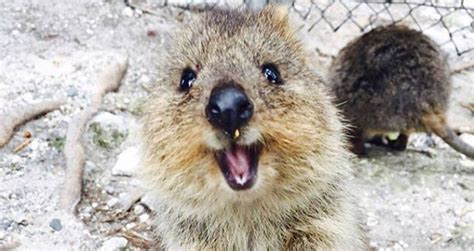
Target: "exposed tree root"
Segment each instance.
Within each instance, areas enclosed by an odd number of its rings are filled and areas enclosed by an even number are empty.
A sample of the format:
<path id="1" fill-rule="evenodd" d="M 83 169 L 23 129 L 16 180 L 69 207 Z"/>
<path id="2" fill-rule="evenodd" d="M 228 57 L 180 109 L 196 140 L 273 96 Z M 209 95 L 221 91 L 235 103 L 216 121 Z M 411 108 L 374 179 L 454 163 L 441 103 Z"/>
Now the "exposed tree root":
<path id="1" fill-rule="evenodd" d="M 0 114 L 0 147 L 1 147 L 8 143 L 12 136 L 15 128 L 31 120 L 47 113 L 58 109 L 61 105 L 65 104 L 65 98 L 59 98 L 57 99 L 51 99 L 42 101 L 38 101 L 20 106 L 15 106 L 7 109 L 4 113 Z"/>
<path id="2" fill-rule="evenodd" d="M 61 198 L 61 207 L 72 215 L 75 211 L 76 207 L 80 200 L 81 196 L 83 169 L 85 160 L 84 153 L 84 148 L 81 142 L 81 137 L 87 122 L 98 110 L 102 103 L 103 96 L 108 92 L 115 91 L 119 88 L 121 80 L 125 73 L 128 63 L 127 57 L 121 57 L 110 63 L 103 73 L 98 76 L 96 89 L 91 97 L 91 102 L 89 106 L 78 114 L 69 124 L 66 139 L 64 151 L 67 167 Z"/>
<path id="3" fill-rule="evenodd" d="M 8 251 L 13 250 L 19 247 L 20 245 L 21 247 L 21 243 L 17 240 L 13 240 L 13 241 L 2 244 L 0 244 L 0 251 Z"/>

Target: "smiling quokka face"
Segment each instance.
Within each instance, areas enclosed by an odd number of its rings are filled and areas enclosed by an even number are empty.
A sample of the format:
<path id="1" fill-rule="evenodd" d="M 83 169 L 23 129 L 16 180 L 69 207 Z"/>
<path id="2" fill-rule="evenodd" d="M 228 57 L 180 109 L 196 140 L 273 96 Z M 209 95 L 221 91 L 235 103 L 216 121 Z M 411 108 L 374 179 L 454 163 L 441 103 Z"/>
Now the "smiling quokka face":
<path id="1" fill-rule="evenodd" d="M 153 94 L 145 106 L 143 121 L 145 178 L 160 192 L 161 196 L 173 195 L 174 199 L 192 202 L 206 200 L 215 202 L 244 201 L 271 195 L 280 196 L 291 196 L 304 186 L 315 184 L 307 180 L 326 173 L 325 167 L 317 165 L 334 155 L 332 151 L 342 144 L 340 137 L 341 126 L 320 79 L 307 66 L 299 44 L 293 36 L 293 31 L 288 27 L 287 14 L 282 8 L 268 7 L 261 12 L 251 13 L 216 11 L 203 13 L 185 29 L 175 35 L 175 42 L 171 47 L 165 60 L 161 61 L 160 77 Z"/>

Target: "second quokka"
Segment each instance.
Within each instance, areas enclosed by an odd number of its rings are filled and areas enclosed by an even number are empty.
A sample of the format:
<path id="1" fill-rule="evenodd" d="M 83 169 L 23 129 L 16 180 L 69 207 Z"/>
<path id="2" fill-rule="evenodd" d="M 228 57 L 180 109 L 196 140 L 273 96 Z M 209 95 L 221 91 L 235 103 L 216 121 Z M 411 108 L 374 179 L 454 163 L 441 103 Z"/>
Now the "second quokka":
<path id="1" fill-rule="evenodd" d="M 341 50 L 331 65 L 328 76 L 329 83 L 345 115 L 353 126 L 351 131 L 352 151 L 360 155 L 367 153 L 363 143 L 372 136 L 393 132 L 401 133 L 397 139 L 390 142 L 390 146 L 399 150 L 405 150 L 409 135 L 414 132 L 433 132 L 440 137 L 453 148 L 469 157 L 474 158 L 474 148 L 461 140 L 446 123 L 446 112 L 451 88 L 450 77 L 446 61 L 441 55 L 439 47 L 429 38 L 420 32 L 408 28 L 404 26 L 391 25 L 376 28 L 351 42 Z"/>

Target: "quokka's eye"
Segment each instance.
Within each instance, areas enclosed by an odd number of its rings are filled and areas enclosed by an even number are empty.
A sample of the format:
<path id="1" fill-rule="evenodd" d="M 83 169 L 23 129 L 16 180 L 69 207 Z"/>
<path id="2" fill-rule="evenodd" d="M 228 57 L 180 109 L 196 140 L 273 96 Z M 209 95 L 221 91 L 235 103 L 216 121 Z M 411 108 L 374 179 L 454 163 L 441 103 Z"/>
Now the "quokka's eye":
<path id="1" fill-rule="evenodd" d="M 192 86 L 194 81 L 195 81 L 197 76 L 196 73 L 196 72 L 189 68 L 185 68 L 182 73 L 180 82 L 179 87 L 181 91 L 185 91 L 189 90 Z"/>
<path id="2" fill-rule="evenodd" d="M 279 85 L 283 84 L 283 82 L 280 77 L 280 74 L 277 68 L 274 64 L 268 63 L 270 64 L 266 64 L 262 65 L 262 73 L 265 78 L 271 83 L 274 84 Z"/>

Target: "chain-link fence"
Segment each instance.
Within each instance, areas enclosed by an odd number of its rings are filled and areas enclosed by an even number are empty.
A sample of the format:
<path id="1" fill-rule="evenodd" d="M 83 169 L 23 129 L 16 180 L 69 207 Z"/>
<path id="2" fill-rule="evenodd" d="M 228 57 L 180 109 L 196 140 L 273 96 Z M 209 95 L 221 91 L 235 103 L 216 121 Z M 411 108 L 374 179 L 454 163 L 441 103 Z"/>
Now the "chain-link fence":
<path id="1" fill-rule="evenodd" d="M 426 0 L 404 0 L 400 1 L 390 0 L 377 0 L 355 1 L 341 0 L 315 1 L 295 0 L 292 4 L 292 10 L 308 23 L 308 31 L 309 31 L 320 25 L 328 25 L 332 30 L 336 32 L 345 25 L 350 25 L 355 26 L 361 31 L 367 31 L 380 24 L 397 23 L 406 23 L 419 30 L 429 34 L 442 45 L 449 44 L 454 47 L 458 56 L 474 50 L 474 0 L 462 1 L 446 1 Z"/>
<path id="2" fill-rule="evenodd" d="M 323 27 L 336 32 L 349 25 L 354 29 L 364 32 L 382 24 L 403 23 L 428 34 L 442 46 L 449 46 L 458 56 L 474 51 L 474 0 L 148 0 L 147 3 L 150 8 L 164 8 L 172 6 L 188 9 L 194 6 L 203 6 L 214 7 L 218 6 L 230 8 L 243 8 L 247 7 L 257 9 L 269 4 L 278 3 L 288 5 L 292 14 L 301 20 L 304 25 L 302 28 L 310 32 L 315 29 Z M 129 4 L 132 0 L 125 1 Z"/>

